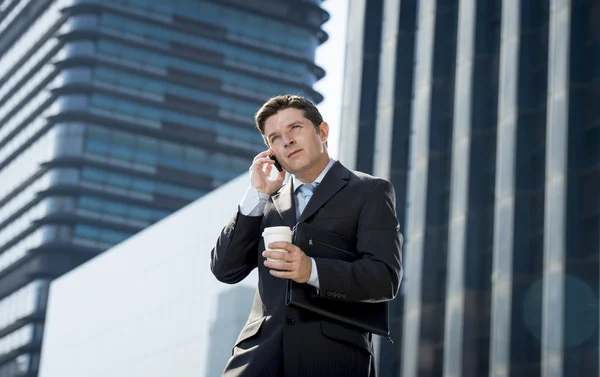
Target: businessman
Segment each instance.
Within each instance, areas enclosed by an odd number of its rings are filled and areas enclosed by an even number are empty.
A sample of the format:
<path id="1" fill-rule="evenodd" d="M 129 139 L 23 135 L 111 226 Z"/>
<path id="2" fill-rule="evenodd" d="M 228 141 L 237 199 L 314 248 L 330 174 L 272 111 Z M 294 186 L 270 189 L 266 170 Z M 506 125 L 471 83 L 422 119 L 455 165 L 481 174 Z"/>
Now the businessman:
<path id="1" fill-rule="evenodd" d="M 311 286 L 321 300 L 337 300 L 345 302 L 378 302 L 391 300 L 397 295 L 402 275 L 401 248 L 402 240 L 395 212 L 395 193 L 392 185 L 386 180 L 350 170 L 329 157 L 327 150 L 329 127 L 315 106 L 307 99 L 292 94 L 270 98 L 255 115 L 256 125 L 269 148 L 255 157 L 250 167 L 250 185 L 241 201 L 238 211 L 224 228 L 211 255 L 211 270 L 218 280 L 232 285 L 245 278 L 254 268 L 258 268 L 259 283 L 250 315 L 233 348 L 233 353 L 222 375 L 226 377 L 264 377 L 375 376 L 372 338 L 371 334 L 322 318 L 315 314 L 285 305 L 286 283 L 288 279 Z M 286 225 L 291 228 L 299 222 L 306 222 L 355 242 L 358 258 L 355 262 L 311 257 L 292 243 L 280 242 L 264 245 L 261 234 L 265 227 Z M 276 160 L 283 169 L 277 174 L 270 175 Z M 291 176 L 284 186 L 285 171 Z M 286 254 L 266 249 L 285 249 Z"/>

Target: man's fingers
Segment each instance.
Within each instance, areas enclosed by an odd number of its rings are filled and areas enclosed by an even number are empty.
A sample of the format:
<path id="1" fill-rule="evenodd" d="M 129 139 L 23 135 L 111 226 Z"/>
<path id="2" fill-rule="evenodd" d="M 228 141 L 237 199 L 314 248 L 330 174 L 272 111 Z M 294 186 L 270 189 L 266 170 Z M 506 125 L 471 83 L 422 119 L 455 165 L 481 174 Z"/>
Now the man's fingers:
<path id="1" fill-rule="evenodd" d="M 271 275 L 280 278 L 284 278 L 291 279 L 300 283 L 304 283 L 308 281 L 311 273 L 312 265 L 308 258 L 300 248 L 288 242 L 281 241 L 268 244 L 269 249 L 282 249 L 287 251 L 267 250 L 263 251 L 262 255 L 266 258 L 263 263 L 268 268 Z"/>
<path id="2" fill-rule="evenodd" d="M 309 280 L 311 271 L 310 267 L 307 269 L 304 267 L 301 259 L 290 262 L 278 260 L 268 260 L 268 259 L 263 262 L 265 266 L 269 269 L 269 273 L 273 276 L 279 278 L 286 279 L 290 279 L 295 281 L 299 283 L 305 283 Z"/>
<path id="3" fill-rule="evenodd" d="M 285 261 L 269 260 L 268 259 L 264 261 L 264 265 L 269 268 L 272 269 L 284 271 L 292 271 L 294 267 L 293 263 L 287 262 Z"/>
<path id="4" fill-rule="evenodd" d="M 271 148 L 267 150 L 262 152 L 256 155 L 253 160 L 253 163 L 257 161 L 258 159 L 262 158 L 267 157 L 272 154 Z"/>
<path id="5" fill-rule="evenodd" d="M 277 277 L 278 278 L 292 279 L 293 281 L 294 274 L 290 272 L 285 271 L 269 270 L 269 273 L 273 276 Z"/>
<path id="6" fill-rule="evenodd" d="M 259 158 L 255 160 L 251 166 L 251 169 L 262 170 L 265 163 L 266 164 L 274 164 L 274 160 L 272 160 L 269 158 Z"/>
<path id="7" fill-rule="evenodd" d="M 266 250 L 261 254 L 266 258 L 273 259 L 278 261 L 291 262 L 295 260 L 294 256 L 290 255 L 288 252 L 284 252 L 272 250 Z M 280 247 L 276 248 L 271 248 L 274 249 L 283 249 Z"/>
<path id="8" fill-rule="evenodd" d="M 267 150 L 262 152 L 261 152 L 254 157 L 253 161 L 255 161 L 260 158 L 267 157 L 272 153 L 270 149 Z"/>
<path id="9" fill-rule="evenodd" d="M 269 250 L 278 249 L 282 249 L 288 251 L 289 253 L 293 253 L 299 250 L 297 246 L 289 242 L 283 241 L 275 241 L 277 242 L 273 242 L 268 245 L 266 245 Z"/>
<path id="10" fill-rule="evenodd" d="M 270 274 L 276 277 L 281 278 L 291 279 L 293 280 L 298 278 L 299 274 L 299 266 L 297 263 L 281 262 L 265 260 L 264 264 L 269 270 Z"/>

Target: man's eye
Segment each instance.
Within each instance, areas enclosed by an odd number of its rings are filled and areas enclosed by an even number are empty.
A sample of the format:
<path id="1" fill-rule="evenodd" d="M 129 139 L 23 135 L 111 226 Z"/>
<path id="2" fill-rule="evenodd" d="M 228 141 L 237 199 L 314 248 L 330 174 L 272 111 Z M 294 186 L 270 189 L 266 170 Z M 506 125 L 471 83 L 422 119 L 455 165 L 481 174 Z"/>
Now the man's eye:
<path id="1" fill-rule="evenodd" d="M 301 125 L 293 125 L 292 128 L 293 129 L 297 128 L 301 128 Z"/>
<path id="2" fill-rule="evenodd" d="M 271 142 L 273 142 L 277 140 L 278 138 L 279 140 L 279 136 L 274 136 L 271 138 Z"/>

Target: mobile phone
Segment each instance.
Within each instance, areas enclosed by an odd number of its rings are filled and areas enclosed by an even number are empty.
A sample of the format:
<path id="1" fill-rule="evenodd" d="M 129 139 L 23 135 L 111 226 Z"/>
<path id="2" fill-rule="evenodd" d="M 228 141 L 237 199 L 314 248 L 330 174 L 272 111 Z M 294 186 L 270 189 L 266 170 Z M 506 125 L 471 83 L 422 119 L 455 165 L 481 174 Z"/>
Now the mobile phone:
<path id="1" fill-rule="evenodd" d="M 281 165 L 276 158 L 274 154 L 270 154 L 269 157 L 270 159 L 275 161 L 274 164 L 275 167 L 280 173 L 283 169 Z"/>

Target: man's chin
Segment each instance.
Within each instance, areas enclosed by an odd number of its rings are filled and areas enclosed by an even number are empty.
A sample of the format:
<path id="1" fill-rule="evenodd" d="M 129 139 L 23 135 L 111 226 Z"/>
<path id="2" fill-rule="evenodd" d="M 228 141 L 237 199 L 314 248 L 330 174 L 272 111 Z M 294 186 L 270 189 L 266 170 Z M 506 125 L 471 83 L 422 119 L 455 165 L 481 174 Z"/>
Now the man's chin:
<path id="1" fill-rule="evenodd" d="M 294 161 L 291 163 L 286 164 L 288 168 L 284 169 L 289 173 L 293 175 L 301 174 L 305 171 L 307 167 L 303 164 L 296 162 L 298 161 Z"/>

